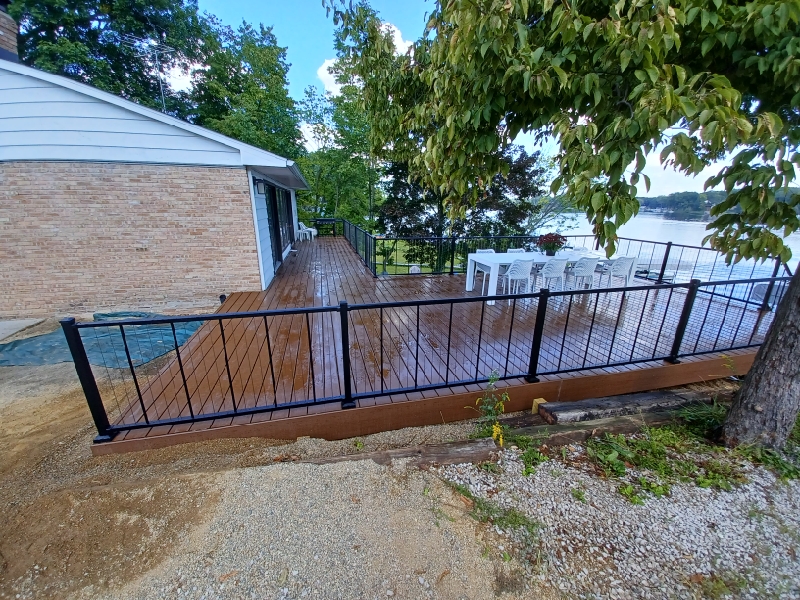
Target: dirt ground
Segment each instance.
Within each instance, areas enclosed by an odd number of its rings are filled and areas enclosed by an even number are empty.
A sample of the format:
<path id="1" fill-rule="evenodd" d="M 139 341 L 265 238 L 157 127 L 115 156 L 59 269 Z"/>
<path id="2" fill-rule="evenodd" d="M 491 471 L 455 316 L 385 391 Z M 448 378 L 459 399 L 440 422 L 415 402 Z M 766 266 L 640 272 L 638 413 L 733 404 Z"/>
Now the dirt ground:
<path id="1" fill-rule="evenodd" d="M 353 440 L 329 442 L 304 438 L 292 443 L 257 438 L 226 440 L 180 445 L 165 449 L 93 458 L 89 448 L 95 432 L 72 363 L 35 367 L 0 367 L 0 504 L 6 509 L 0 512 L 0 598 L 53 597 L 88 597 L 101 593 L 133 595 L 137 582 L 183 548 L 216 512 L 227 474 L 251 467 L 267 466 L 308 457 L 329 456 L 467 438 L 471 429 L 469 423 L 417 428 L 364 437 L 356 447 Z"/>

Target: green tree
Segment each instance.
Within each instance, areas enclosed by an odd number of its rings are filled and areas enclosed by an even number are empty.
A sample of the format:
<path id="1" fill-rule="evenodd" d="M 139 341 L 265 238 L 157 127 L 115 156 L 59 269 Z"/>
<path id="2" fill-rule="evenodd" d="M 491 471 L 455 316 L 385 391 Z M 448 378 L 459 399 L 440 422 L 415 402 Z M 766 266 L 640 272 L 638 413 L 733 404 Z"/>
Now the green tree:
<path id="1" fill-rule="evenodd" d="M 288 158 L 295 159 L 304 154 L 298 107 L 289 95 L 287 75 L 290 66 L 286 60 L 286 48 L 280 47 L 271 27 L 260 25 L 257 30 L 245 22 L 237 30 L 221 25 L 217 19 L 209 17 L 207 21 L 208 27 L 203 39 L 203 66 L 193 71 L 193 86 L 190 97 L 194 105 L 192 120 L 197 124 Z"/>
<path id="2" fill-rule="evenodd" d="M 378 186 L 382 172 L 382 166 L 370 152 L 369 139 L 369 124 L 363 103 L 362 90 L 349 69 L 342 61 L 337 61 L 332 70 L 341 86 L 340 94 L 321 94 L 313 87 L 307 87 L 302 105 L 303 119 L 312 130 L 314 141 L 318 149 L 299 162 L 307 178 L 311 189 L 300 194 L 300 206 L 308 217 L 321 216 L 346 218 L 371 230 L 375 227 L 373 216 L 382 199 Z"/>
<path id="3" fill-rule="evenodd" d="M 800 157 L 800 4 L 795 0 L 656 0 L 597 0 L 590 2 L 542 0 L 454 0 L 434 6 L 425 35 L 406 56 L 396 57 L 391 40 L 374 12 L 364 3 L 345 8 L 341 1 L 327 0 L 341 41 L 364 84 L 374 147 L 405 153 L 417 177 L 447 194 L 454 206 L 477 194 L 502 167 L 494 152 L 524 130 L 558 139 L 558 176 L 554 181 L 594 224 L 594 233 L 610 254 L 615 248 L 618 228 L 638 212 L 637 187 L 642 179 L 647 155 L 660 148 L 661 163 L 691 176 L 731 152 L 734 160 L 706 182 L 707 189 L 723 183 L 729 196 L 713 208 L 708 243 L 732 260 L 792 255 L 781 239 L 800 228 L 797 212 L 800 194 L 778 199 L 776 192 L 792 183 Z M 728 419 L 725 432 L 729 442 L 755 442 L 782 447 L 800 408 L 800 277 L 797 273 Z"/>
<path id="4" fill-rule="evenodd" d="M 14 0 L 9 6 L 9 13 L 20 25 L 19 48 L 20 58 L 24 64 L 71 78 L 156 109 L 161 109 L 161 90 L 159 78 L 163 79 L 166 112 L 185 118 L 190 108 L 186 94 L 171 89 L 165 78 L 167 71 L 176 67 L 186 70 L 201 57 L 201 40 L 205 27 L 194 0 L 127 0 L 112 2 L 96 0 Z M 175 48 L 176 52 L 160 56 L 157 64 L 154 55 L 144 53 L 146 46 L 125 44 L 126 36 L 143 38 Z"/>

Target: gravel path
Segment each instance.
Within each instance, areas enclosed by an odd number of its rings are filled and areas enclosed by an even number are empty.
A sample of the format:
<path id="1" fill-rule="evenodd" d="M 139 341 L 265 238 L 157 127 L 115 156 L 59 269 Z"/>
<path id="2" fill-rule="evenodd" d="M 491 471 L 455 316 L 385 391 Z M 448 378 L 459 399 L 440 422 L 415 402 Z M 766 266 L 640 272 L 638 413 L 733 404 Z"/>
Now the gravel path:
<path id="1" fill-rule="evenodd" d="M 183 547 L 155 572 L 107 597 L 138 598 L 492 598 L 499 590 L 493 561 L 482 556 L 482 547 L 476 535 L 477 523 L 467 515 L 465 506 L 443 482 L 430 474 L 396 464 L 390 469 L 368 460 L 319 466 L 294 463 L 227 472 L 219 483 L 225 491 L 213 519 L 184 542 Z M 94 589 L 84 589 L 84 598 L 102 597 Z"/>
<path id="2" fill-rule="evenodd" d="M 551 590 L 569 597 L 638 598 L 669 598 L 724 597 L 728 591 L 741 598 L 800 598 L 800 563 L 796 557 L 800 548 L 800 481 L 784 483 L 762 467 L 746 467 L 749 482 L 728 492 L 703 489 L 691 484 L 674 485 L 670 497 L 649 498 L 643 506 L 632 505 L 617 492 L 618 481 L 605 480 L 580 468 L 566 466 L 555 460 L 543 463 L 528 477 L 523 476 L 519 452 L 510 449 L 502 453 L 499 474 L 489 473 L 472 465 L 440 467 L 437 471 L 444 479 L 467 486 L 476 497 L 486 498 L 505 508 L 516 508 L 542 524 L 540 535 L 542 559 L 536 579 L 541 591 Z M 586 503 L 573 496 L 572 490 L 582 490 Z M 580 447 L 572 447 L 576 455 L 583 451 Z"/>

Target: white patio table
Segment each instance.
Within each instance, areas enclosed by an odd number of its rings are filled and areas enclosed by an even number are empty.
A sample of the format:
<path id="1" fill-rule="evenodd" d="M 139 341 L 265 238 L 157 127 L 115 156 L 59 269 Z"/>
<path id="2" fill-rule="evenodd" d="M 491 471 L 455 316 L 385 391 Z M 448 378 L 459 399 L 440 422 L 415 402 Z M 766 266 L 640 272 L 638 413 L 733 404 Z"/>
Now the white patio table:
<path id="1" fill-rule="evenodd" d="M 604 262 L 612 262 L 599 252 L 594 251 L 560 250 L 553 256 L 548 256 L 541 252 L 507 253 L 468 253 L 466 290 L 471 292 L 474 288 L 476 264 L 489 269 L 489 283 L 487 297 L 496 295 L 500 271 L 500 267 L 510 265 L 516 260 L 533 260 L 536 265 L 542 265 L 552 259 L 566 259 L 570 265 L 585 257 L 597 258 Z M 489 301 L 489 305 L 493 305 L 495 301 Z"/>

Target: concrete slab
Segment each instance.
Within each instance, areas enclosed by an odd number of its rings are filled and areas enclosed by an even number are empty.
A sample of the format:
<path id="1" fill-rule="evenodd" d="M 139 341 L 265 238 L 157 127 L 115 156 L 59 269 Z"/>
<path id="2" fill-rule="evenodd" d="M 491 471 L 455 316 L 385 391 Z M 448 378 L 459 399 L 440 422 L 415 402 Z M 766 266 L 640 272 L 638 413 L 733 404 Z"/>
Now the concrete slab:
<path id="1" fill-rule="evenodd" d="M 17 319 L 15 320 L 0 320 L 0 341 L 1 341 L 25 329 L 41 323 L 45 319 Z"/>

